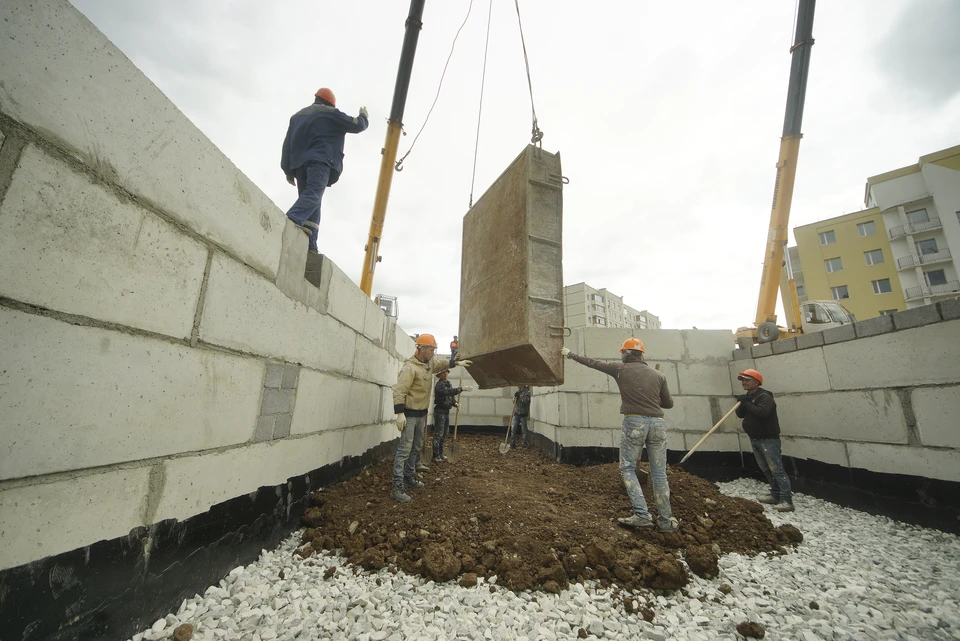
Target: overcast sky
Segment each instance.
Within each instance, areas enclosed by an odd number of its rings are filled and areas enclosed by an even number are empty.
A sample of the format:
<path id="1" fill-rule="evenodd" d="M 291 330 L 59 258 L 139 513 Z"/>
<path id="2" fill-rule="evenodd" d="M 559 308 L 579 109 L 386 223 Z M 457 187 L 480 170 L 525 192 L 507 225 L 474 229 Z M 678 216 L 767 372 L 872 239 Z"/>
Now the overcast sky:
<path id="1" fill-rule="evenodd" d="M 561 153 L 564 175 L 564 284 L 583 282 L 621 294 L 628 305 L 660 315 L 665 328 L 733 329 L 754 320 L 788 80 L 795 2 L 768 0 L 586 3 L 562 0 L 522 0 L 520 4 L 544 149 Z M 318 86 L 333 88 L 340 108 L 353 115 L 365 104 L 372 120 L 367 132 L 347 139 L 344 175 L 324 196 L 319 245 L 358 284 L 408 8 L 406 0 L 256 2 L 252 0 L 72 0 L 244 173 L 285 212 L 297 196 L 279 169 L 280 149 L 290 115 L 310 102 Z M 866 177 L 916 162 L 921 155 L 960 143 L 960 2 L 953 0 L 847 0 L 818 3 L 800 157 L 790 228 L 861 209 Z M 401 325 L 409 332 L 433 332 L 444 346 L 458 327 L 462 216 L 468 210 L 488 2 L 476 0 L 459 40 L 435 110 L 402 173 L 395 174 L 373 291 L 399 297 Z M 529 142 L 530 105 L 514 3 L 494 0 L 474 197 L 475 201 Z M 454 35 L 467 13 L 469 0 L 427 0 L 405 115 L 401 154 L 408 149 L 432 102 Z"/>

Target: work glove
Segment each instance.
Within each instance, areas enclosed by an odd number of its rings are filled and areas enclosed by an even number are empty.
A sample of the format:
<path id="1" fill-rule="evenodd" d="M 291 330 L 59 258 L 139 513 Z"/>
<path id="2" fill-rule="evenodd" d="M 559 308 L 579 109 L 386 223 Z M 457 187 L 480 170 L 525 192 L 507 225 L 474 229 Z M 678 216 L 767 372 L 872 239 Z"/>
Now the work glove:
<path id="1" fill-rule="evenodd" d="M 460 409 L 460 404 L 458 403 L 456 403 L 455 406 L 458 409 Z"/>
<path id="2" fill-rule="evenodd" d="M 571 350 L 565 347 L 562 347 L 560 351 L 562 357 L 567 358 L 569 358 L 570 353 L 571 355 Z"/>
<path id="3" fill-rule="evenodd" d="M 464 386 L 460 389 L 464 392 L 469 392 L 473 391 L 474 388 L 471 386 Z"/>
<path id="4" fill-rule="evenodd" d="M 737 401 L 743 404 L 747 402 L 749 397 L 746 393 L 737 397 Z"/>
<path id="5" fill-rule="evenodd" d="M 401 413 L 397 415 L 396 420 L 396 424 L 398 432 L 402 432 L 406 424 L 407 420 L 406 415 Z"/>
<path id="6" fill-rule="evenodd" d="M 365 118 L 369 119 L 368 114 L 368 112 L 365 106 L 362 106 L 359 111 L 359 114 L 365 117 Z"/>
<path id="7" fill-rule="evenodd" d="M 472 361 L 468 360 L 461 360 L 455 362 L 455 365 L 461 366 L 468 367 L 472 365 Z"/>

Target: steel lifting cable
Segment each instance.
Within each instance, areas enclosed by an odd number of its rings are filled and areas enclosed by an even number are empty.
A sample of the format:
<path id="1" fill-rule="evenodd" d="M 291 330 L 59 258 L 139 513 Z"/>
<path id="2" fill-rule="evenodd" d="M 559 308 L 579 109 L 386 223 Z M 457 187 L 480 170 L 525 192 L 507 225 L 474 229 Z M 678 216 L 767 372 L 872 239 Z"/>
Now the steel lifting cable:
<path id="1" fill-rule="evenodd" d="M 469 208 L 473 206 L 473 195 L 475 184 L 476 170 L 478 151 L 484 89 L 486 68 L 488 55 L 489 40 L 492 11 L 492 0 L 489 0 L 488 17 L 482 74 L 480 92 L 477 129 L 474 154 L 473 168 L 469 201 Z"/>
<path id="2" fill-rule="evenodd" d="M 531 143 L 542 147 L 543 132 L 539 128 L 534 103 L 532 83 L 528 57 L 522 27 L 519 5 L 519 0 L 515 0 L 515 6 L 517 14 L 525 65 L 531 104 L 532 118 Z"/>
<path id="3" fill-rule="evenodd" d="M 451 59 L 454 52 L 457 40 L 469 17 L 472 9 L 473 0 L 470 0 L 465 18 L 457 31 L 440 78 L 436 95 L 423 123 L 406 153 L 395 163 L 395 171 L 402 171 L 402 164 L 412 151 L 419 137 L 423 131 L 438 101 L 444 79 Z"/>

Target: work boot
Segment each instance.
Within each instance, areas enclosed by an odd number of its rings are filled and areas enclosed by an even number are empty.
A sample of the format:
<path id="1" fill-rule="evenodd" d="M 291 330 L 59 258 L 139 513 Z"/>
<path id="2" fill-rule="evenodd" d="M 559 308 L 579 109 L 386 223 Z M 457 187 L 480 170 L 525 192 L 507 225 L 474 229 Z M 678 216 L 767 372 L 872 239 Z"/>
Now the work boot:
<path id="1" fill-rule="evenodd" d="M 775 505 L 779 503 L 779 499 L 774 498 L 769 495 L 761 495 L 756 498 L 757 501 L 763 504 L 771 505 Z"/>
<path id="2" fill-rule="evenodd" d="M 422 463 L 418 463 L 416 467 L 416 471 L 421 472 L 429 471 L 430 468 L 426 465 Z"/>
<path id="3" fill-rule="evenodd" d="M 779 512 L 794 512 L 795 510 L 794 504 L 792 502 L 782 501 L 773 506 L 774 509 Z"/>
<path id="4" fill-rule="evenodd" d="M 393 487 L 390 497 L 392 500 L 397 501 L 403 503 L 409 502 L 413 499 L 407 494 L 403 488 L 399 488 Z"/>
<path id="5" fill-rule="evenodd" d="M 634 514 L 628 517 L 620 518 L 616 519 L 620 525 L 625 527 L 639 529 L 652 528 L 654 524 L 651 518 L 647 517 L 645 518 Z"/>
<path id="6" fill-rule="evenodd" d="M 658 529 L 662 533 L 674 533 L 679 531 L 679 524 L 676 518 L 671 518 L 671 524 L 667 527 L 662 527 Z"/>
<path id="7" fill-rule="evenodd" d="M 420 481 L 415 478 L 409 478 L 404 480 L 405 488 L 410 489 L 419 489 L 425 487 L 424 483 Z"/>

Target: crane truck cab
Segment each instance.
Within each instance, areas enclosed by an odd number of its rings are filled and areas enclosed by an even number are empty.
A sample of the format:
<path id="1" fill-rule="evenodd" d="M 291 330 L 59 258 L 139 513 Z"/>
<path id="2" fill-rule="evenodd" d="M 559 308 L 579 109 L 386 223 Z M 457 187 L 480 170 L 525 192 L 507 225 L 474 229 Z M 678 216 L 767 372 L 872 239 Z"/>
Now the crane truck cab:
<path id="1" fill-rule="evenodd" d="M 817 300 L 802 302 L 801 307 L 802 333 L 811 333 L 855 322 L 855 316 L 839 303 L 833 300 Z"/>

